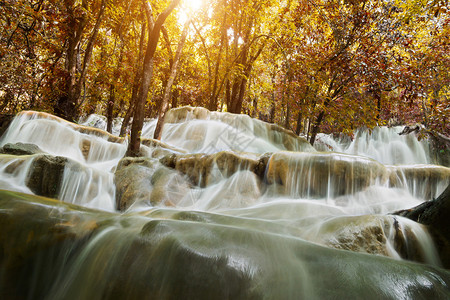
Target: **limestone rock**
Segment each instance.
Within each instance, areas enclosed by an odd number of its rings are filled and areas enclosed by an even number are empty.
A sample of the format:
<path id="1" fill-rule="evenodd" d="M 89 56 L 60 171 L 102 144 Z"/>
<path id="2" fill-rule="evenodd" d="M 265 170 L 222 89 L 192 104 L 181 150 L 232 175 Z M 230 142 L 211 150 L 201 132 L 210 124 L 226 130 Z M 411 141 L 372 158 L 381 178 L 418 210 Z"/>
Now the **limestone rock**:
<path id="1" fill-rule="evenodd" d="M 141 144 L 147 146 L 147 147 L 156 148 L 154 152 L 153 150 L 152 157 L 159 157 L 169 153 L 186 153 L 186 151 L 169 145 L 158 140 L 152 139 L 147 139 L 141 139 Z"/>
<path id="2" fill-rule="evenodd" d="M 339 251 L 283 235 L 248 229 L 249 219 L 193 212 L 179 212 L 178 218 L 162 217 L 161 212 L 154 210 L 152 216 L 110 214 L 29 195 L 0 191 L 0 290 L 3 299 L 229 299 L 368 299 L 403 298 L 406 292 L 411 299 L 449 299 L 450 275 L 448 271 L 433 266 L 346 251 Z"/>
<path id="3" fill-rule="evenodd" d="M 325 236 L 323 243 L 328 246 L 338 249 L 342 249 L 352 251 L 392 257 L 399 257 L 409 260 L 419 262 L 426 263 L 428 258 L 415 232 L 418 228 L 412 229 L 418 225 L 406 219 L 398 220 L 401 218 L 390 216 L 382 216 L 367 215 L 351 217 L 336 218 L 324 224 L 321 228 L 322 232 L 327 228 L 334 228 L 327 234 L 322 233 L 318 236 Z"/>
<path id="4" fill-rule="evenodd" d="M 96 220 L 92 219 L 91 210 L 62 202 L 36 196 L 4 191 L 0 191 L 0 264 L 1 268 L 0 285 L 0 293 L 3 299 L 9 299 L 46 298 L 52 286 L 57 281 L 62 264 L 56 264 L 55 260 L 64 259 L 67 263 L 67 258 L 78 252 L 86 243 L 91 234 L 101 226 Z M 44 265 L 37 274 L 36 269 Z"/>
<path id="5" fill-rule="evenodd" d="M 260 176 L 264 175 L 265 165 L 268 160 L 268 156 L 264 156 L 259 160 L 241 155 L 228 151 L 223 151 L 213 154 L 191 154 L 181 155 L 175 154 L 163 156 L 160 160 L 161 163 L 169 168 L 173 168 L 186 175 L 193 184 L 202 187 L 204 187 L 216 182 L 222 178 L 227 178 L 240 170 L 249 170 Z"/>
<path id="6" fill-rule="evenodd" d="M 26 183 L 27 187 L 37 195 L 53 198 L 57 197 L 61 188 L 63 178 L 64 170 L 68 165 L 75 166 L 77 163 L 69 159 L 64 157 L 45 155 L 38 155 L 33 159 L 27 178 Z"/>
<path id="7" fill-rule="evenodd" d="M 214 120 L 230 125 L 231 130 L 236 130 L 240 132 L 247 132 L 257 138 L 263 139 L 288 151 L 298 151 L 315 152 L 315 150 L 308 142 L 305 138 L 298 136 L 292 132 L 275 124 L 267 123 L 259 120 L 253 119 L 246 115 L 240 114 L 234 114 L 223 112 L 211 112 L 204 108 L 186 106 L 169 110 L 166 116 L 166 123 L 180 123 L 192 120 Z M 204 139 L 207 128 L 200 126 L 197 128 L 190 128 L 189 139 L 194 140 L 193 143 Z"/>
<path id="8" fill-rule="evenodd" d="M 205 120 L 209 117 L 210 113 L 210 111 L 205 108 L 201 107 L 196 107 L 184 106 L 186 107 L 175 108 L 168 111 L 165 118 L 165 122 L 168 123 L 178 123 L 186 121 L 190 119 L 194 119 Z"/>
<path id="9" fill-rule="evenodd" d="M 411 209 L 393 213 L 402 216 L 403 216 L 419 223 L 426 225 L 429 229 L 429 231 L 432 236 L 435 243 L 443 264 L 445 268 L 450 268 L 450 189 L 450 183 L 445 191 L 437 198 L 433 200 L 425 202 Z"/>
<path id="10" fill-rule="evenodd" d="M 328 246 L 338 249 L 342 249 L 356 252 L 360 252 L 385 256 L 389 256 L 389 252 L 386 245 L 387 241 L 385 234 L 385 230 L 388 226 L 388 222 L 385 220 L 371 216 L 365 216 L 363 217 L 353 217 L 345 218 L 346 222 L 339 226 L 332 226 L 334 227 L 338 227 L 337 231 L 332 231 L 330 235 L 326 238 L 324 243 Z"/>
<path id="11" fill-rule="evenodd" d="M 121 211 L 124 211 L 136 202 L 149 201 L 152 190 L 151 180 L 156 164 L 155 160 L 147 158 L 132 158 L 128 157 L 121 160 L 118 165 L 115 174 L 114 180 L 116 187 L 116 208 Z"/>
<path id="12" fill-rule="evenodd" d="M 389 183 L 390 187 L 408 187 L 411 193 L 418 197 L 430 200 L 438 196 L 436 193 L 437 188 L 442 184 L 446 185 L 450 183 L 450 168 L 434 165 L 418 165 L 416 166 L 393 166 L 388 168 L 390 172 L 389 177 Z"/>
<path id="13" fill-rule="evenodd" d="M 127 157 L 120 161 L 116 170 L 114 179 L 116 187 L 116 208 L 121 211 L 125 211 L 135 203 L 146 202 L 154 206 L 162 204 L 166 206 L 172 206 L 184 197 L 188 192 L 190 185 L 177 171 L 162 165 L 157 160 L 150 158 L 131 158 Z M 169 155 L 164 158 L 170 158 Z"/>
<path id="14" fill-rule="evenodd" d="M 1 148 L 0 149 L 0 154 L 22 155 L 31 155 L 41 153 L 43 152 L 37 145 L 25 143 L 17 143 L 13 144 L 10 143 L 6 144 Z"/>
<path id="15" fill-rule="evenodd" d="M 386 170 L 384 166 L 371 159 L 361 157 L 357 158 L 348 155 L 335 153 L 318 154 L 286 152 L 278 152 L 273 154 L 268 163 L 266 176 L 268 184 L 277 184 L 281 185 L 286 193 L 300 197 L 307 196 L 321 198 L 328 196 L 339 196 L 354 193 L 360 191 L 374 183 L 376 179 L 384 180 Z"/>
<path id="16" fill-rule="evenodd" d="M 152 184 L 153 188 L 150 199 L 150 203 L 154 206 L 162 204 L 165 206 L 176 206 L 176 204 L 192 192 L 190 190 L 191 186 L 186 180 L 180 173 L 176 171 L 163 166 L 161 166 L 156 170 L 151 179 Z"/>

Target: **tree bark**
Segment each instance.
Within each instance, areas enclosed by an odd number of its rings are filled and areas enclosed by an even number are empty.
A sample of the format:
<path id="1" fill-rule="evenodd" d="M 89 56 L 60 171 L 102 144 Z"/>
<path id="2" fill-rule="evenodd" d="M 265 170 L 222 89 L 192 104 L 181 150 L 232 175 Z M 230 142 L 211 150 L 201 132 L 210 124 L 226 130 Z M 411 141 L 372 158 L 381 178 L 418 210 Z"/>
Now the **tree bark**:
<path id="1" fill-rule="evenodd" d="M 107 104 L 107 132 L 112 133 L 113 113 L 114 106 L 115 100 L 115 88 L 114 84 L 110 84 L 110 91 L 109 100 Z"/>
<path id="2" fill-rule="evenodd" d="M 232 113 L 237 113 L 238 115 L 241 111 L 244 98 L 246 92 L 247 84 L 249 77 L 250 77 L 253 66 L 254 63 L 263 51 L 265 45 L 263 44 L 258 50 L 256 54 L 252 57 L 247 60 L 247 54 L 245 51 L 243 54 L 243 60 L 242 60 L 245 64 L 244 74 L 235 79 L 235 83 L 233 85 L 231 97 L 231 103 L 228 111 Z"/>
<path id="3" fill-rule="evenodd" d="M 89 39 L 85 51 L 81 73 L 77 77 L 77 64 L 79 60 L 79 51 L 81 39 L 88 20 L 87 16 L 83 15 L 79 17 L 75 15 L 74 4 L 69 8 L 69 12 L 71 15 L 71 21 L 69 25 L 74 28 L 74 30 L 69 38 L 69 42 L 66 61 L 66 69 L 68 73 L 68 77 L 66 85 L 66 92 L 59 98 L 55 108 L 55 114 L 64 118 L 70 121 L 75 121 L 78 116 L 78 111 L 79 99 L 81 95 L 81 91 L 84 84 L 93 49 L 102 20 L 103 21 L 106 4 L 106 0 L 102 0 L 100 10 L 96 19 L 96 22 Z M 82 0 L 82 8 L 87 11 L 88 1 Z"/>
<path id="4" fill-rule="evenodd" d="M 83 13 L 79 16 L 76 15 L 75 6 L 75 1 L 72 0 L 67 2 L 67 13 L 69 16 L 69 22 L 68 27 L 73 29 L 68 38 L 68 47 L 66 53 L 65 69 L 66 69 L 68 75 L 65 86 L 65 91 L 59 98 L 55 106 L 54 111 L 56 115 L 71 121 L 73 121 L 73 115 L 76 108 L 76 103 L 73 102 L 73 98 L 74 88 L 76 84 L 76 70 L 78 58 L 77 51 L 79 47 L 83 32 L 87 22 L 87 17 Z M 81 6 L 83 10 L 87 10 L 88 5 L 88 1 L 83 0 Z"/>
<path id="5" fill-rule="evenodd" d="M 302 127 L 302 113 L 300 112 L 298 112 L 297 118 L 297 122 L 296 129 L 295 131 L 296 135 L 299 135 L 301 131 Z"/>
<path id="6" fill-rule="evenodd" d="M 141 73 L 139 69 L 143 59 L 143 50 L 146 31 L 145 18 L 142 20 L 142 24 L 139 45 L 139 53 L 138 57 L 136 61 L 135 70 L 135 75 L 133 80 L 132 93 L 129 103 L 129 107 L 124 117 L 119 135 L 121 137 L 125 136 L 131 118 L 134 113 L 134 104 L 133 99 L 137 98 L 137 94 L 139 89 L 141 77 L 140 78 Z"/>
<path id="7" fill-rule="evenodd" d="M 164 126 L 165 115 L 168 108 L 171 91 L 172 85 L 176 76 L 178 68 L 179 61 L 181 56 L 182 50 L 186 40 L 191 19 L 189 18 L 184 25 L 184 26 L 179 43 L 177 49 L 173 62 L 169 78 L 167 84 L 165 88 L 164 95 L 162 101 L 161 107 L 159 112 L 158 119 L 154 134 L 154 139 L 160 140 L 161 139 L 163 124 Z"/>
<path id="8" fill-rule="evenodd" d="M 217 102 L 218 96 L 219 96 L 217 92 L 218 88 L 218 82 L 220 63 L 222 56 L 226 35 L 226 23 L 227 17 L 226 19 L 227 14 L 225 12 L 224 15 L 221 27 L 221 36 L 219 52 L 217 58 L 215 66 L 214 75 L 214 79 L 211 93 L 208 105 L 208 109 L 212 111 L 216 111 L 217 110 L 218 100 Z"/>
<path id="9" fill-rule="evenodd" d="M 325 111 L 322 110 L 317 117 L 314 125 L 311 132 L 310 143 L 312 145 L 314 145 L 315 140 L 319 130 L 321 124 L 325 114 Z"/>
<path id="10" fill-rule="evenodd" d="M 153 57 L 156 50 L 159 39 L 162 26 L 166 19 L 177 5 L 179 4 L 181 0 L 172 0 L 168 7 L 159 15 L 152 29 L 149 33 L 149 38 L 147 44 L 147 48 L 144 60 L 144 62 L 141 79 L 142 79 L 137 97 L 133 101 L 135 105 L 134 115 L 131 132 L 131 136 L 127 152 L 127 156 L 131 156 L 136 157 L 140 155 L 140 137 L 143 125 L 144 119 L 145 104 L 147 97 L 153 72 Z"/>

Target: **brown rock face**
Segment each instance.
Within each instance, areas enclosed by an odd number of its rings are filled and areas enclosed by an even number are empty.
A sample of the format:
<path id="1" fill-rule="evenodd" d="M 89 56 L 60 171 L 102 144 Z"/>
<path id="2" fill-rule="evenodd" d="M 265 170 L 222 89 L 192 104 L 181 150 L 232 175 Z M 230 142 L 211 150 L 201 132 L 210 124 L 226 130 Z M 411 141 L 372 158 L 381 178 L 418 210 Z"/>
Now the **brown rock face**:
<path id="1" fill-rule="evenodd" d="M 7 143 L 9 144 L 5 144 L 1 149 L 0 147 L 0 154 L 21 155 L 31 155 L 41 153 L 43 152 L 37 145 L 25 143 L 19 143 L 13 144 Z"/>
<path id="2" fill-rule="evenodd" d="M 235 173 L 241 170 L 248 170 L 253 172 L 261 178 L 264 176 L 264 172 L 268 159 L 269 159 L 267 155 L 263 155 L 258 159 L 242 156 L 233 152 L 225 151 L 224 151 L 213 154 L 190 154 L 184 155 L 174 154 L 165 156 L 159 160 L 160 162 L 167 167 L 175 169 L 188 177 L 192 184 L 202 187 L 204 187 L 216 182 L 219 178 L 227 178 L 231 176 Z"/>
<path id="3" fill-rule="evenodd" d="M 360 191 L 374 183 L 376 179 L 384 180 L 386 170 L 384 166 L 372 160 L 363 157 L 357 158 L 347 155 L 334 153 L 330 154 L 317 154 L 285 152 L 279 152 L 272 155 L 268 163 L 267 172 L 267 182 L 270 184 L 278 184 L 283 187 L 286 193 L 295 194 L 301 197 L 306 196 L 319 198 L 324 197 L 329 193 L 333 196 L 337 196 L 354 193 Z"/>
<path id="4" fill-rule="evenodd" d="M 446 182 L 450 183 L 450 168 L 434 165 L 420 165 L 416 166 L 394 166 L 388 168 L 390 172 L 389 177 L 389 187 L 402 187 L 407 186 L 410 190 L 411 193 L 421 198 L 430 200 L 438 196 L 436 193 L 437 186 Z"/>
<path id="5" fill-rule="evenodd" d="M 69 159 L 64 157 L 45 155 L 40 155 L 33 159 L 27 178 L 26 185 L 31 191 L 37 195 L 53 198 L 57 198 L 62 184 L 63 179 L 64 169 L 69 165 L 72 167 L 76 167 L 77 163 Z"/>
<path id="6" fill-rule="evenodd" d="M 150 200 L 152 189 L 151 179 L 154 172 L 155 165 L 155 161 L 147 158 L 128 158 L 128 157 L 121 160 L 118 165 L 116 170 L 114 179 L 116 187 L 116 208 L 121 211 L 124 211 L 136 202 Z"/>
<path id="7" fill-rule="evenodd" d="M 445 191 L 437 198 L 433 200 L 425 202 L 418 206 L 408 210 L 399 211 L 393 214 L 400 215 L 427 226 L 433 238 L 442 261 L 445 268 L 450 268 L 450 189 L 450 183 Z"/>

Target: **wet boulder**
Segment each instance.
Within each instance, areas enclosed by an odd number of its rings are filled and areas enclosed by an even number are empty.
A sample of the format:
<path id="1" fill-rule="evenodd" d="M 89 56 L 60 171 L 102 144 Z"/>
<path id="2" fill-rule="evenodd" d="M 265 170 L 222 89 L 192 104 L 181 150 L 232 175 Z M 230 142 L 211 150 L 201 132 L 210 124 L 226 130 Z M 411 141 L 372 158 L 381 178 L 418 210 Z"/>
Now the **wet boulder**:
<path id="1" fill-rule="evenodd" d="M 1 149 L 0 147 L 0 154 L 21 155 L 31 155 L 40 153 L 44 152 L 36 145 L 35 144 L 23 143 L 19 143 L 21 142 L 13 144 L 9 143 L 5 144 Z"/>
<path id="2" fill-rule="evenodd" d="M 435 243 L 443 264 L 445 268 L 450 268 L 450 189 L 450 183 L 445 190 L 440 196 L 433 200 L 427 201 L 413 208 L 407 210 L 403 210 L 395 213 L 394 214 L 402 216 L 427 226 L 431 235 Z"/>
<path id="3" fill-rule="evenodd" d="M 175 169 L 188 177 L 192 184 L 202 187 L 210 185 L 219 181 L 220 179 L 229 177 L 241 170 L 248 170 L 253 172 L 259 176 L 263 176 L 268 157 L 265 155 L 261 156 L 259 159 L 242 155 L 229 151 L 224 151 L 213 154 L 205 154 L 201 153 L 197 154 L 188 154 L 184 155 L 176 154 L 168 155 L 161 158 L 160 162 L 167 167 Z"/>
<path id="4" fill-rule="evenodd" d="M 140 203 L 145 203 L 148 205 L 157 206 L 161 204 L 165 206 L 173 206 L 189 192 L 190 185 L 180 173 L 173 169 L 160 164 L 157 159 L 147 158 L 134 158 L 126 157 L 120 161 L 115 172 L 114 180 L 116 188 L 116 208 L 120 211 L 125 211 L 133 205 Z"/>
<path id="5" fill-rule="evenodd" d="M 389 173 L 389 186 L 394 187 L 403 188 L 407 187 L 409 189 L 410 193 L 419 198 L 430 200 L 440 195 L 437 192 L 440 187 L 450 184 L 450 168 L 436 165 L 413 165 L 411 166 L 392 166 L 388 167 Z"/>
<path id="6" fill-rule="evenodd" d="M 160 166 L 154 173 L 151 179 L 151 181 L 153 188 L 151 193 L 150 200 L 151 205 L 156 206 L 160 205 L 169 206 L 175 206 L 184 198 L 192 195 L 191 187 L 192 187 L 191 183 L 186 180 L 185 176 L 175 170 L 168 168 L 164 166 Z"/>
<path id="7" fill-rule="evenodd" d="M 90 236 L 99 226 L 97 222 L 92 219 L 88 209 L 53 200 L 35 196 L 5 191 L 0 191 L 0 275 L 0 294 L 2 299 L 42 299 L 47 298 L 52 288 L 57 282 L 63 268 L 67 268 L 70 263 L 73 254 L 78 252 Z"/>
<path id="8" fill-rule="evenodd" d="M 315 234 L 323 239 L 317 242 L 333 248 L 365 253 L 405 259 L 418 262 L 426 263 L 437 264 L 436 258 L 433 255 L 433 248 L 429 249 L 429 245 L 423 242 L 423 237 L 425 233 L 423 226 L 404 218 L 389 216 L 363 215 L 365 216 L 353 216 L 333 218 L 325 222 L 319 229 L 320 234 Z"/>
<path id="9" fill-rule="evenodd" d="M 437 132 L 427 131 L 428 134 L 430 138 L 431 144 L 431 153 L 433 157 L 435 162 L 444 166 L 450 167 L 450 137 L 444 135 Z"/>
<path id="10" fill-rule="evenodd" d="M 205 108 L 201 107 L 194 107 L 186 106 L 184 107 L 177 108 L 171 109 L 169 110 L 166 115 L 165 120 L 166 123 L 179 123 L 187 121 L 191 119 L 205 120 L 209 118 L 210 114 L 210 111 Z"/>
<path id="11" fill-rule="evenodd" d="M 281 186 L 284 193 L 301 197 L 309 196 L 307 197 L 321 198 L 329 196 L 338 196 L 355 193 L 362 190 L 375 183 L 375 180 L 386 181 L 386 170 L 384 166 L 373 160 L 363 157 L 358 157 L 337 153 L 322 153 L 318 154 L 310 153 L 280 152 L 273 154 L 268 163 L 266 177 L 268 184 L 277 184 Z"/>
<path id="12" fill-rule="evenodd" d="M 176 219 L 163 214 L 164 210 L 152 210 L 151 215 L 113 214 L 92 210 L 30 195 L 0 191 L 0 281 L 0 294 L 3 299 L 263 299 L 402 299 L 406 295 L 412 299 L 449 299 L 450 272 L 437 267 L 383 257 L 327 248 L 299 239 L 247 228 L 248 224 L 257 220 L 184 212 L 168 211 L 179 215 Z M 223 221 L 223 225 L 213 220 Z"/>
<path id="13" fill-rule="evenodd" d="M 166 116 L 165 123 L 180 123 L 187 122 L 191 120 L 207 120 L 216 121 L 228 125 L 228 129 L 222 132 L 226 135 L 229 133 L 234 134 L 243 134 L 247 136 L 251 136 L 250 140 L 253 138 L 264 140 L 277 147 L 289 151 L 296 151 L 315 152 L 315 149 L 310 145 L 306 139 L 295 134 L 291 131 L 275 124 L 268 123 L 254 119 L 246 115 L 240 114 L 235 114 L 224 112 L 213 112 L 201 107 L 194 107 L 187 106 L 169 110 Z M 186 146 L 195 149 L 196 145 L 205 139 L 208 129 L 201 125 L 196 126 L 189 126 L 189 138 L 194 140 Z M 237 144 L 235 147 L 239 147 Z"/>
<path id="14" fill-rule="evenodd" d="M 37 195 L 53 198 L 57 198 L 61 188 L 63 180 L 64 171 L 67 166 L 75 167 L 79 164 L 65 157 L 46 155 L 37 155 L 33 160 L 31 164 L 25 184 L 31 191 Z"/>
<path id="15" fill-rule="evenodd" d="M 155 170 L 157 161 L 147 158 L 135 158 L 127 157 L 120 161 L 116 169 L 114 176 L 114 180 L 116 188 L 116 210 L 124 211 L 130 207 L 133 203 L 138 202 L 149 201 L 152 190 L 151 178 Z"/>

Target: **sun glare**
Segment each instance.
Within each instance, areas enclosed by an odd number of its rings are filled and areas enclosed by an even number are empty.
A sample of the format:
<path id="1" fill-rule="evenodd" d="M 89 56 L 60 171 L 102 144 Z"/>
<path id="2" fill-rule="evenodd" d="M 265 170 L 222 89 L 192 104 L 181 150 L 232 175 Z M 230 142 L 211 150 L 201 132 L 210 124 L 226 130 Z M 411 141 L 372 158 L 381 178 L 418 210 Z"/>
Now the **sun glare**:
<path id="1" fill-rule="evenodd" d="M 184 24 L 187 20 L 189 15 L 190 16 L 191 16 L 201 9 L 201 8 L 204 4 L 205 0 L 186 0 L 184 1 L 183 1 L 181 9 L 178 14 L 178 20 L 179 24 Z"/>
<path id="2" fill-rule="evenodd" d="M 202 0 L 188 0 L 184 1 L 184 6 L 189 10 L 193 12 L 194 12 L 200 9 L 203 4 L 204 1 Z"/>

